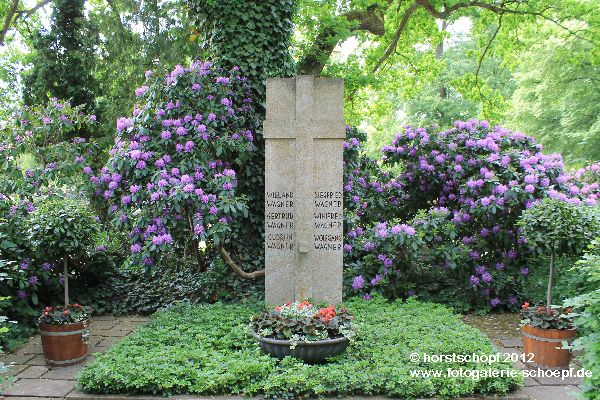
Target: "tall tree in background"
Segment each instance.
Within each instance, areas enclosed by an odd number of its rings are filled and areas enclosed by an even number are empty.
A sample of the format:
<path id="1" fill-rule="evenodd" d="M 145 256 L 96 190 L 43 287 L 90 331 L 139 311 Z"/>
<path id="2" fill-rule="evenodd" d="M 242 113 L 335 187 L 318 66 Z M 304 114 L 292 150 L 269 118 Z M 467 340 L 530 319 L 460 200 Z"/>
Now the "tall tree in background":
<path id="1" fill-rule="evenodd" d="M 548 152 L 561 152 L 570 163 L 576 163 L 600 160 L 600 49 L 588 41 L 582 40 L 550 26 L 536 32 L 536 40 L 529 38 L 531 45 L 528 50 L 521 53 L 520 61 L 515 73 L 517 88 L 512 99 L 512 108 L 506 116 L 510 126 L 534 134 Z"/>
<path id="2" fill-rule="evenodd" d="M 518 54 L 529 46 L 523 40 L 524 35 L 534 36 L 539 27 L 547 23 L 572 36 L 598 44 L 598 21 L 597 2 L 586 0 L 368 0 L 299 0 L 298 4 L 297 31 L 295 38 L 295 56 L 298 60 L 298 72 L 345 78 L 346 87 L 346 121 L 353 126 L 367 121 L 378 129 L 385 124 L 385 116 L 397 116 L 405 101 L 413 98 L 427 86 L 439 84 L 435 81 L 444 70 L 444 57 L 436 58 L 436 49 L 446 35 L 437 26 L 441 20 L 450 25 L 464 17 L 473 22 L 470 31 L 475 47 L 465 55 L 471 60 L 460 81 L 456 81 L 453 86 L 460 87 L 464 97 L 481 105 L 481 117 L 500 120 L 506 110 L 506 99 L 498 97 L 501 93 L 489 86 L 494 80 L 485 79 L 485 61 L 491 58 L 501 59 L 502 67 L 512 71 L 518 63 Z M 350 58 L 339 57 L 336 48 L 350 38 L 357 43 Z"/>
<path id="3" fill-rule="evenodd" d="M 97 83 L 93 76 L 93 72 L 97 61 L 95 51 L 98 35 L 97 31 L 86 19 L 84 13 L 85 0 L 55 0 L 52 4 L 53 8 L 50 31 L 38 31 L 33 40 L 33 47 L 36 53 L 32 61 L 31 71 L 27 74 L 24 80 L 25 91 L 24 96 L 25 103 L 29 105 L 43 103 L 50 97 L 56 97 L 60 99 L 70 99 L 73 105 L 81 105 L 85 104 L 88 111 L 94 111 Z"/>
<path id="4" fill-rule="evenodd" d="M 130 0 L 88 0 L 89 19 L 101 32 L 97 55 L 99 59 L 95 72 L 99 86 L 97 97 L 98 110 L 101 115 L 99 120 L 101 133 L 108 139 L 112 139 L 116 119 L 128 113 L 135 102 L 134 92 L 144 81 L 144 71 L 159 68 L 171 68 L 177 64 L 184 64 L 198 57 L 197 46 L 189 41 L 190 27 L 184 2 L 179 0 L 150 0 L 141 2 Z"/>

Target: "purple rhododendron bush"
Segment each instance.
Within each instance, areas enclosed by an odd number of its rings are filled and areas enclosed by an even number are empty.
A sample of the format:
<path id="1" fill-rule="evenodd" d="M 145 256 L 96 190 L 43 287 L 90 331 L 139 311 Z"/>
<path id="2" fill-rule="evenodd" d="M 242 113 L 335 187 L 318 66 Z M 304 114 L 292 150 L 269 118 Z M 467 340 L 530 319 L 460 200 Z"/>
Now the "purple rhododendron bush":
<path id="1" fill-rule="evenodd" d="M 60 275 L 55 269 L 55 261 L 43 257 L 28 245 L 23 233 L 40 194 L 54 196 L 67 186 L 78 194 L 87 193 L 103 218 L 109 217 L 111 233 L 89 254 L 118 253 L 123 246 L 114 239 L 128 234 L 126 266 L 167 269 L 166 256 L 188 261 L 193 258 L 202 272 L 219 251 L 228 266 L 239 276 L 257 278 L 263 271 L 246 272 L 236 265 L 225 249 L 235 243 L 234 223 L 248 211 L 248 199 L 238 191 L 239 173 L 256 150 L 255 133 L 248 127 L 259 126 L 252 92 L 237 68 L 227 71 L 215 67 L 209 62 L 194 62 L 187 68 L 179 65 L 167 74 L 147 71 L 145 84 L 136 90 L 136 104 L 131 115 L 117 119 L 115 142 L 104 163 L 92 136 L 96 117 L 55 99 L 46 106 L 27 110 L 17 118 L 17 126 L 0 149 L 0 160 L 12 179 L 0 181 L 0 209 L 5 210 L 5 219 L 0 220 L 0 233 L 3 243 L 13 243 L 3 251 L 20 278 L 13 280 L 8 295 L 17 295 L 22 303 L 36 299 L 43 282 L 53 282 L 54 291 L 58 290 Z M 468 308 L 514 308 L 525 296 L 534 255 L 521 236 L 517 223 L 523 211 L 545 197 L 557 199 L 588 209 L 596 209 L 600 199 L 600 163 L 572 172 L 566 170 L 560 155 L 546 155 L 532 137 L 471 119 L 446 130 L 407 127 L 382 149 L 382 160 L 369 159 L 360 148 L 366 134 L 348 127 L 344 165 L 345 237 L 344 252 L 346 295 L 360 295 L 368 300 L 375 292 L 390 298 L 417 297 Z M 29 153 L 39 162 L 29 171 L 19 167 L 18 160 Z M 202 255 L 198 248 L 201 241 L 210 249 Z"/>
<path id="2" fill-rule="evenodd" d="M 405 297 L 414 295 L 449 303 L 461 302 L 475 308 L 516 307 L 519 303 L 521 294 L 526 285 L 533 254 L 523 239 L 516 224 L 522 212 L 541 199 L 549 197 L 584 207 L 596 207 L 600 199 L 598 176 L 600 165 L 596 164 L 572 173 L 567 171 L 559 154 L 546 155 L 532 137 L 497 126 L 492 127 L 485 121 L 457 121 L 451 129 L 441 130 L 407 127 L 396 135 L 392 143 L 382 148 L 382 167 L 361 155 L 360 140 L 365 138 L 354 129 L 349 129 L 346 144 L 346 166 L 345 197 L 347 238 L 345 246 L 346 284 L 351 293 L 361 294 L 367 300 L 375 291 L 389 297 Z"/>
<path id="3" fill-rule="evenodd" d="M 179 65 L 166 76 L 147 71 L 145 85 L 136 90 L 138 103 L 131 116 L 118 118 L 115 145 L 110 151 L 110 159 L 97 176 L 89 166 L 84 168 L 95 195 L 109 202 L 109 211 L 119 229 L 126 230 L 131 238 L 129 263 L 150 267 L 176 246 L 184 254 L 197 255 L 201 265 L 198 247 L 200 240 L 221 246 L 230 231 L 229 225 L 237 215 L 248 211 L 245 199 L 236 195 L 237 177 L 235 168 L 254 150 L 253 133 L 246 128 L 253 115 L 253 99 L 245 78 L 239 76 L 237 68 L 227 72 L 213 67 L 210 62 L 195 62 L 188 68 Z"/>

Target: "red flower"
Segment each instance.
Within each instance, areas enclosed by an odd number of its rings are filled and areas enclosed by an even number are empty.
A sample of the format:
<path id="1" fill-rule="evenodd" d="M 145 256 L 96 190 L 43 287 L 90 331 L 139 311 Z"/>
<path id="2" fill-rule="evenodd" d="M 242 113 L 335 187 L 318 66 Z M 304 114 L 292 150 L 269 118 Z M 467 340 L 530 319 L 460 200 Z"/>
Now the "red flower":
<path id="1" fill-rule="evenodd" d="M 305 308 L 306 307 L 310 307 L 313 305 L 307 300 L 304 301 L 300 303 L 299 302 L 298 308 L 301 309 Z"/>
<path id="2" fill-rule="evenodd" d="M 528 302 L 524 302 L 526 303 L 523 303 L 522 308 L 523 310 L 529 307 L 529 303 Z"/>
<path id="3" fill-rule="evenodd" d="M 320 309 L 315 316 L 320 317 L 320 318 L 324 323 L 328 323 L 336 316 L 335 307 L 332 305 L 328 306 L 330 307 Z"/>
<path id="4" fill-rule="evenodd" d="M 68 315 L 70 313 L 69 310 L 64 310 L 63 313 L 64 315 Z"/>

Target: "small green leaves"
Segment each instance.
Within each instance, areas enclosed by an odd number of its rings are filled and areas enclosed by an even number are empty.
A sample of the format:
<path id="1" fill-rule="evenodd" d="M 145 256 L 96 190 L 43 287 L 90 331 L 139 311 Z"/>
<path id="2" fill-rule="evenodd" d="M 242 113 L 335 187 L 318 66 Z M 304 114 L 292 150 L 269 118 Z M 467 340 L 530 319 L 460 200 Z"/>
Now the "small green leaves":
<path id="1" fill-rule="evenodd" d="M 263 354 L 247 327 L 250 316 L 260 310 L 260 305 L 217 304 L 197 306 L 181 305 L 156 314 L 154 320 L 103 353 L 81 371 L 78 378 L 83 391 L 94 393 L 154 393 L 164 395 L 187 394 L 208 395 L 238 395 L 271 398 L 307 398 L 361 395 L 382 395 L 401 398 L 429 397 L 450 394 L 455 397 L 471 395 L 475 393 L 505 393 L 519 382 L 519 378 L 498 378 L 493 380 L 419 379 L 411 378 L 411 370 L 439 369 L 439 364 L 410 362 L 410 353 L 447 354 L 490 354 L 495 351 L 487 338 L 479 331 L 466 325 L 446 307 L 417 301 L 387 302 L 380 297 L 368 302 L 356 299 L 345 304 L 354 314 L 358 337 L 343 354 L 322 365 L 308 365 L 290 357 L 280 360 Z M 474 363 L 446 363 L 443 368 L 477 369 L 482 366 Z M 505 370 L 513 367 L 503 363 L 494 363 L 488 367 L 495 370 Z"/>

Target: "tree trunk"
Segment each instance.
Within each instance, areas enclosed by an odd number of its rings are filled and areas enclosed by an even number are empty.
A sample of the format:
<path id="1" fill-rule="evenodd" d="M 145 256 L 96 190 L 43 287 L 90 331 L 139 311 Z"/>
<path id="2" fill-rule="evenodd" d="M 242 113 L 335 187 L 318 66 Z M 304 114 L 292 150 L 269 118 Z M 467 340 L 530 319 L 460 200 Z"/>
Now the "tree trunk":
<path id="1" fill-rule="evenodd" d="M 69 288 L 68 267 L 68 258 L 66 254 L 64 257 L 64 268 L 63 272 L 64 282 L 64 305 L 65 309 L 66 309 L 69 303 Z"/>
<path id="2" fill-rule="evenodd" d="M 552 290 L 554 274 L 554 250 L 552 250 L 550 257 L 550 266 L 549 277 L 547 293 L 547 310 L 549 314 L 551 312 L 552 296 Z"/>
<path id="3" fill-rule="evenodd" d="M 218 249 L 225 262 L 228 267 L 238 276 L 245 279 L 256 279 L 260 277 L 265 277 L 265 269 L 252 272 L 247 272 L 241 269 L 232 259 L 229 254 L 222 245 Z"/>

